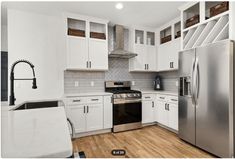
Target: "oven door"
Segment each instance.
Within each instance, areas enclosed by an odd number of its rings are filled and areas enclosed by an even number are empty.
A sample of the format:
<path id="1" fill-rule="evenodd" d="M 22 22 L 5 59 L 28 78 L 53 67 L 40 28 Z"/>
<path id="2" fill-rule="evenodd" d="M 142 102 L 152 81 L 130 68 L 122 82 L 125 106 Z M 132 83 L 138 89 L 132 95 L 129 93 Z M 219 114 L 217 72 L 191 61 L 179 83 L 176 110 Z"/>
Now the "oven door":
<path id="1" fill-rule="evenodd" d="M 142 104 L 141 99 L 136 99 L 138 100 L 130 100 L 120 101 L 114 102 L 113 107 L 113 125 L 119 125 L 131 123 L 141 122 L 142 120 Z"/>

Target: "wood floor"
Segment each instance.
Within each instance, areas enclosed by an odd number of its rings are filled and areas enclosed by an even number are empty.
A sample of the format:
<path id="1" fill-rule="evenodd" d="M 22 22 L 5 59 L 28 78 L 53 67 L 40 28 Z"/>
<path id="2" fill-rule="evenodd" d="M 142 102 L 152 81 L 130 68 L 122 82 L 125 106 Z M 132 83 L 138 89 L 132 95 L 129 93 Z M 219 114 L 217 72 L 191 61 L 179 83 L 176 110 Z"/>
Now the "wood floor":
<path id="1" fill-rule="evenodd" d="M 109 158 L 116 157 L 111 154 L 112 149 L 124 149 L 127 153 L 123 156 L 118 156 L 119 158 L 122 157 L 137 158 L 141 157 L 143 158 L 152 157 L 156 158 L 161 157 L 188 158 L 192 157 L 201 158 L 215 157 L 201 150 L 196 148 L 189 144 L 179 139 L 177 135 L 165 129 L 158 126 L 149 126 L 144 128 L 136 130 L 117 133 L 110 133 L 84 137 L 76 139 L 73 143 L 74 149 L 79 149 L 79 151 L 85 151 L 86 157 L 91 158 Z"/>

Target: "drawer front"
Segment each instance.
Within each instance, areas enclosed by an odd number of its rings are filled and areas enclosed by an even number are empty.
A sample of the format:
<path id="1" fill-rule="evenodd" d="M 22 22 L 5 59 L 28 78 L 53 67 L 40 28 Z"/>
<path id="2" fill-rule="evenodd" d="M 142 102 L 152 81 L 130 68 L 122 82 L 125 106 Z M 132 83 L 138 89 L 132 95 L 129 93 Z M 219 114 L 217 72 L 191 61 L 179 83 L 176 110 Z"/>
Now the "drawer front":
<path id="1" fill-rule="evenodd" d="M 67 103 L 66 101 L 67 105 L 78 105 L 87 103 L 87 101 L 86 97 L 74 97 L 72 98 L 66 98 Z"/>
<path id="2" fill-rule="evenodd" d="M 154 94 L 142 94 L 142 100 L 154 100 L 156 95 Z"/>
<path id="3" fill-rule="evenodd" d="M 101 96 L 90 96 L 92 97 L 87 97 L 87 103 L 103 103 L 103 97 Z"/>
<path id="4" fill-rule="evenodd" d="M 176 96 L 168 96 L 167 99 L 168 102 L 177 104 L 178 102 L 178 97 Z"/>
<path id="5" fill-rule="evenodd" d="M 157 100 L 167 101 L 165 100 L 167 100 L 167 96 L 166 95 L 162 95 L 158 94 L 157 96 Z"/>

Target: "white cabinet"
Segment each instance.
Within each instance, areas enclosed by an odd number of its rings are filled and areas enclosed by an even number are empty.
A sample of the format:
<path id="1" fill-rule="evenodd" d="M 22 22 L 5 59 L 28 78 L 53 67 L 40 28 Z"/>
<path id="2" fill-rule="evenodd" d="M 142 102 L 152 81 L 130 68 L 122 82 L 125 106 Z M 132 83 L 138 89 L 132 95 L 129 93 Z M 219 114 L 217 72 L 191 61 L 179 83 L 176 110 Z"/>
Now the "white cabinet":
<path id="1" fill-rule="evenodd" d="M 104 70 L 108 70 L 108 53 L 107 44 L 106 40 L 94 39 L 90 39 L 89 42 L 89 54 L 90 68 L 93 69 Z"/>
<path id="2" fill-rule="evenodd" d="M 162 124 L 163 125 L 168 125 L 168 113 L 166 109 L 166 102 L 164 101 L 159 101 L 158 99 L 156 106 L 157 104 L 158 109 L 157 114 L 157 119 L 158 123 Z"/>
<path id="3" fill-rule="evenodd" d="M 179 24 L 180 18 L 177 18 L 159 28 L 160 39 L 158 44 L 157 47 L 158 48 L 157 55 L 157 71 L 164 71 L 177 70 L 178 68 L 178 53 L 180 50 L 180 28 Z M 163 42 L 163 38 L 168 36 L 169 37 L 170 35 L 170 40 L 167 42 Z"/>
<path id="4" fill-rule="evenodd" d="M 76 133 L 83 132 L 86 130 L 86 119 L 85 110 L 85 106 L 81 105 L 76 105 L 78 106 L 69 106 L 68 110 L 67 108 L 67 113 L 70 119 L 74 125 L 75 129 L 75 131 Z"/>
<path id="5" fill-rule="evenodd" d="M 157 55 L 155 41 L 155 31 L 149 31 L 145 28 L 141 29 L 132 28 L 134 29 L 131 29 L 130 38 L 131 36 L 130 44 L 133 52 L 139 54 L 135 57 L 130 59 L 129 62 L 129 70 L 132 71 L 140 71 L 144 72 L 149 71 L 155 72 L 157 68 L 156 69 Z"/>
<path id="6" fill-rule="evenodd" d="M 83 69 L 86 69 L 87 67 L 88 55 L 87 40 L 86 38 L 80 37 L 68 36 L 67 43 L 67 62 L 67 67 L 73 69 L 79 68 Z"/>
<path id="7" fill-rule="evenodd" d="M 86 130 L 88 131 L 99 130 L 103 128 L 103 109 L 102 104 L 91 104 L 87 106 L 86 120 L 87 128 Z"/>
<path id="8" fill-rule="evenodd" d="M 112 104 L 111 97 L 112 96 L 109 95 L 105 96 L 97 96 L 77 97 L 69 97 L 65 99 L 66 107 L 66 112 L 68 116 L 69 120 L 70 118 L 71 120 L 74 125 L 75 129 L 75 133 L 82 133 L 92 131 L 112 128 Z"/>
<path id="9" fill-rule="evenodd" d="M 112 96 L 104 96 L 104 129 L 111 128 L 113 127 L 113 109 L 112 100 Z"/>
<path id="10" fill-rule="evenodd" d="M 65 36 L 67 40 L 67 62 L 66 69 L 69 70 L 92 70 L 90 71 L 97 70 L 108 70 L 108 33 L 107 29 L 108 21 L 102 19 L 85 16 L 72 14 L 66 14 L 64 18 L 65 20 Z"/>
<path id="11" fill-rule="evenodd" d="M 154 104 L 155 95 L 153 94 L 143 94 L 142 99 L 142 123 L 144 124 L 149 123 L 153 123 L 155 120 L 155 102 Z"/>
<path id="12" fill-rule="evenodd" d="M 156 105 L 158 109 L 157 110 L 157 119 L 158 123 L 159 123 L 170 128 L 175 130 L 178 131 L 178 98 L 179 97 L 175 96 L 157 95 L 157 100 Z"/>
<path id="13" fill-rule="evenodd" d="M 169 109 L 168 107 L 169 111 L 168 109 L 169 113 L 169 127 L 174 129 L 177 130 L 178 130 L 178 105 L 174 103 L 169 103 Z"/>

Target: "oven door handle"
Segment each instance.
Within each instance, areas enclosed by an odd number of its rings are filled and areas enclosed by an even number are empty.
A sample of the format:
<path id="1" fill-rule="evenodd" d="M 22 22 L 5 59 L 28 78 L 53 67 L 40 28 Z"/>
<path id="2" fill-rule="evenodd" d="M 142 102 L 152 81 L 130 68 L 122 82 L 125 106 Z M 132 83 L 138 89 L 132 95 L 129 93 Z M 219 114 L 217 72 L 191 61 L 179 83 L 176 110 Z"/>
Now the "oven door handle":
<path id="1" fill-rule="evenodd" d="M 133 100 L 134 99 L 130 100 L 125 99 L 123 100 L 115 100 L 114 98 L 114 104 L 119 104 L 132 103 L 139 103 L 143 100 L 139 99 L 135 99 Z"/>

